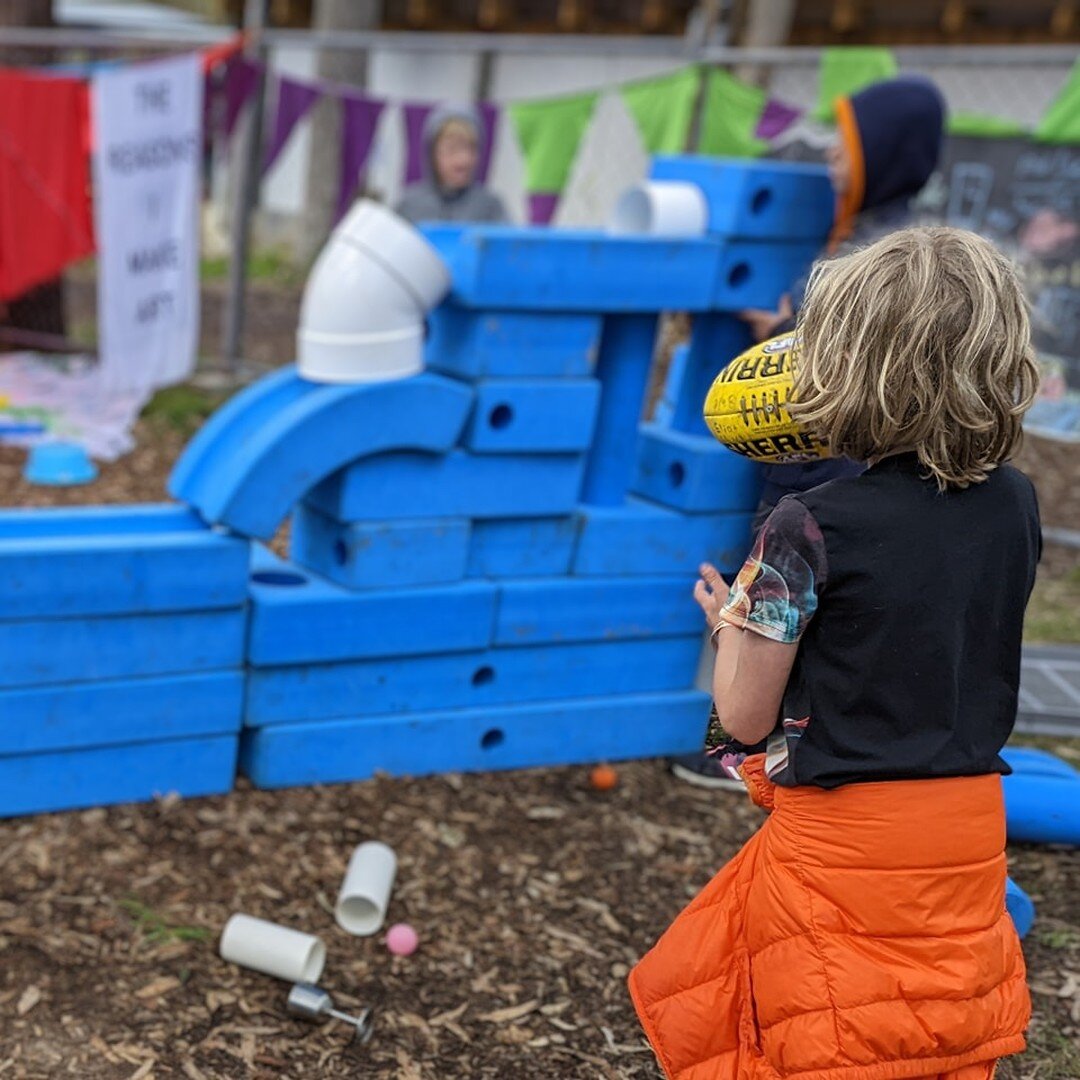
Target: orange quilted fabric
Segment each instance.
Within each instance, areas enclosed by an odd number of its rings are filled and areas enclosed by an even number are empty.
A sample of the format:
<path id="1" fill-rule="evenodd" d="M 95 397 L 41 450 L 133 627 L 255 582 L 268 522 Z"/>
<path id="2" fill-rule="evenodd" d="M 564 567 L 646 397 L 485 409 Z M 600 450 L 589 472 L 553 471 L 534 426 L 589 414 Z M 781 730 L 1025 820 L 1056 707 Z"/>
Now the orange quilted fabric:
<path id="1" fill-rule="evenodd" d="M 641 1022 L 667 1076 L 679 1080 L 982 1080 L 992 1075 L 994 1059 L 1023 1050 L 1030 1009 L 1022 952 L 1005 905 L 1005 823 L 999 776 L 854 784 L 831 791 L 808 787 L 777 788 L 763 778 L 761 758 L 750 758 L 743 768 L 754 800 L 772 812 L 763 827 L 682 913 L 630 975 L 631 994 Z"/>

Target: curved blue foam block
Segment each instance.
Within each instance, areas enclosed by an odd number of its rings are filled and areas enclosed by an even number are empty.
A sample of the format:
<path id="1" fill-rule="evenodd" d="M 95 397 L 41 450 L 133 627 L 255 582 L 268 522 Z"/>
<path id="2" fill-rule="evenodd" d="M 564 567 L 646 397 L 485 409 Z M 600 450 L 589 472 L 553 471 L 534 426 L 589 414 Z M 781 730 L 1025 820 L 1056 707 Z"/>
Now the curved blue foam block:
<path id="1" fill-rule="evenodd" d="M 1080 772 L 1068 763 L 1055 755 L 1037 748 L 1021 747 L 1007 747 L 1002 752 L 1002 757 L 1016 773 L 1031 776 L 1047 776 L 1080 781 Z"/>
<path id="2" fill-rule="evenodd" d="M 1016 773 L 1003 778 L 1008 840 L 1015 841 L 1080 846 L 1080 781 L 1060 777 Z"/>
<path id="3" fill-rule="evenodd" d="M 465 425 L 473 399 L 473 390 L 458 381 L 426 373 L 402 381 L 350 385 L 329 385 L 306 382 L 290 367 L 267 377 L 235 397 L 204 426 L 181 457 L 169 481 L 170 493 L 194 507 L 206 522 L 225 525 L 242 535 L 268 540 L 294 506 L 313 485 L 344 466 L 366 456 L 390 450 L 446 451 L 455 444 Z"/>
<path id="4" fill-rule="evenodd" d="M 1035 907 L 1033 902 L 1026 892 L 1009 877 L 1006 884 L 1006 908 L 1013 921 L 1019 937 L 1024 938 L 1030 930 L 1035 917 Z"/>

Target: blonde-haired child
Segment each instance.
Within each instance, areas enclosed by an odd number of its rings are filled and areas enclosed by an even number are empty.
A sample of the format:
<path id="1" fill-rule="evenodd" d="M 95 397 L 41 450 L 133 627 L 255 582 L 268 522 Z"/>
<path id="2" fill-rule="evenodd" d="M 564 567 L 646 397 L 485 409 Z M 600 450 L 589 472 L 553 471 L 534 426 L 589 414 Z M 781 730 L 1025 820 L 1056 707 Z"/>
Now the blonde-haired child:
<path id="1" fill-rule="evenodd" d="M 999 1057 L 1023 1050 L 1030 1008 L 1020 945 L 1005 909 L 1005 835 L 1000 754 L 1016 714 L 1023 615 L 1041 548 L 1037 503 L 1030 481 L 1008 464 L 1038 382 L 1025 306 L 1013 268 L 990 244 L 973 234 L 947 227 L 901 231 L 816 270 L 801 312 L 794 413 L 842 454 L 871 462 L 867 472 L 783 498 L 769 517 L 730 591 L 713 568 L 705 565 L 695 591 L 717 644 L 713 689 L 719 719 L 728 734 L 749 745 L 767 737 L 768 751 L 741 764 L 753 800 L 771 812 L 763 827 L 685 910 L 630 975 L 631 997 L 667 1076 L 691 1080 L 893 1080 L 988 1080 Z"/>

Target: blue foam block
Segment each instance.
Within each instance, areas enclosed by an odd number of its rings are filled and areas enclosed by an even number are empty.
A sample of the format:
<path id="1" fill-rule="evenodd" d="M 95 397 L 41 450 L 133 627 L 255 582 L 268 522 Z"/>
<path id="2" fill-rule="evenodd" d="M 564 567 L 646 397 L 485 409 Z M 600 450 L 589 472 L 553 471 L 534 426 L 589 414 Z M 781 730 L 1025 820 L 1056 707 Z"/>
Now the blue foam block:
<path id="1" fill-rule="evenodd" d="M 696 184 L 704 193 L 708 209 L 708 232 L 736 238 L 792 240 L 805 239 L 824 244 L 832 226 L 835 209 L 835 196 L 826 167 L 822 165 L 772 161 L 751 161 L 682 155 L 670 156 L 661 155 L 653 158 L 650 175 L 654 180 L 683 181 Z"/>
<path id="2" fill-rule="evenodd" d="M 457 451 L 448 454 L 394 453 L 366 459 L 339 472 L 314 488 L 306 501 L 339 521 L 418 517 L 498 518 L 551 516 L 571 513 L 578 502 L 585 457 L 576 454 L 478 455 Z"/>
<path id="3" fill-rule="evenodd" d="M 651 424 L 641 426 L 638 447 L 637 470 L 633 489 L 635 493 L 666 506 L 685 511 L 705 513 L 755 510 L 759 498 L 762 483 L 760 466 L 724 447 L 713 439 L 668 431 Z"/>
<path id="4" fill-rule="evenodd" d="M 601 324 L 600 317 L 592 313 L 474 311 L 446 302 L 428 317 L 429 334 L 425 358 L 427 367 L 469 379 L 491 376 L 528 377 L 568 377 L 589 375 L 595 363 Z"/>
<path id="5" fill-rule="evenodd" d="M 710 305 L 713 310 L 735 313 L 746 308 L 775 309 L 783 295 L 807 272 L 821 249 L 818 242 L 799 242 L 780 244 L 774 242 L 738 240 L 725 243 Z"/>
<path id="6" fill-rule="evenodd" d="M 149 800 L 172 792 L 188 798 L 230 792 L 235 774 L 238 740 L 234 734 L 45 753 L 0 758 L 0 817 Z"/>
<path id="7" fill-rule="evenodd" d="M 452 300 L 461 307 L 572 312 L 659 312 L 665 310 L 706 310 L 714 304 L 723 245 L 714 239 L 667 239 L 615 236 L 598 231 L 554 230 L 478 224 L 465 229 L 456 226 L 426 225 L 424 232 L 452 269 Z"/>
<path id="8" fill-rule="evenodd" d="M 202 528 L 174 532 L 134 530 L 110 534 L 97 531 L 102 517 L 96 514 L 87 531 L 81 531 L 77 513 L 70 512 L 69 529 L 63 534 L 48 531 L 56 522 L 43 523 L 43 534 L 8 538 L 4 518 L 32 516 L 32 512 L 0 515 L 0 610 L 4 619 L 60 617 L 223 608 L 241 606 L 246 595 L 247 541 Z M 22 533 L 25 522 L 20 521 L 17 526 Z"/>
<path id="9" fill-rule="evenodd" d="M 76 534 L 80 536 L 107 536 L 131 533 L 143 534 L 205 531 L 206 525 L 189 507 L 173 503 L 128 505 L 97 505 L 81 507 L 63 507 L 12 509 L 0 512 L 0 539 L 9 540 L 55 537 L 62 538 Z"/>
<path id="10" fill-rule="evenodd" d="M 1047 776 L 1080 781 L 1080 772 L 1067 762 L 1053 754 L 1036 748 L 1008 746 L 1002 751 L 1001 755 L 1015 773 L 1032 776 Z"/>
<path id="11" fill-rule="evenodd" d="M 449 711 L 377 718 L 330 720 L 246 730 L 242 737 L 241 768 L 259 788 L 365 779 L 377 771 L 397 775 L 421 775 L 448 771 L 505 769 L 675 754 L 700 748 L 709 706 L 709 696 L 696 690 L 662 694 L 597 697 L 546 704 Z"/>
<path id="12" fill-rule="evenodd" d="M 25 686 L 49 683 L 65 683 L 234 668 L 243 664 L 245 621 L 243 608 L 204 612 L 0 622 L 0 687 Z"/>
<path id="13" fill-rule="evenodd" d="M 574 452 L 588 449 L 592 438 L 600 395 L 600 383 L 593 379 L 489 379 L 476 383 L 476 404 L 463 438 L 463 445 L 475 453 Z"/>
<path id="14" fill-rule="evenodd" d="M 730 361 L 750 346 L 752 340 L 749 328 L 744 321 L 732 315 L 701 315 L 694 318 L 691 340 L 679 365 L 673 364 L 669 372 L 663 398 L 671 402 L 670 416 L 665 426 L 689 434 L 712 437 L 703 417 L 704 402 L 715 378 Z"/>
<path id="15" fill-rule="evenodd" d="M 474 522 L 467 571 L 470 577 L 508 577 L 553 576 L 569 573 L 577 536 L 578 524 L 575 516 L 508 519 L 492 519 Z"/>
<path id="16" fill-rule="evenodd" d="M 681 637 L 500 649 L 423 657 L 390 658 L 347 663 L 302 665 L 252 669 L 249 675 L 245 723 L 253 727 L 321 719 L 477 707 L 569 698 L 692 688 L 701 649 L 701 635 Z"/>
<path id="17" fill-rule="evenodd" d="M 1003 790 L 1005 799 L 1007 834 L 1010 841 L 1080 846 L 1080 781 L 1055 776 L 1015 774 L 1003 778 Z"/>
<path id="18" fill-rule="evenodd" d="M 1018 935 L 1022 940 L 1030 930 L 1035 918 L 1035 906 L 1029 895 L 1009 877 L 1006 883 L 1006 908 L 1015 926 Z"/>
<path id="19" fill-rule="evenodd" d="M 696 574 L 701 561 L 709 561 L 723 573 L 735 572 L 742 566 L 750 547 L 752 513 L 740 513 L 688 515 L 642 500 L 630 500 L 624 507 L 582 507 L 579 537 L 571 572 L 580 576 L 653 574 Z"/>
<path id="20" fill-rule="evenodd" d="M 350 591 L 306 573 L 259 547 L 253 552 L 248 662 L 260 666 L 461 651 L 483 648 L 491 643 L 497 589 L 492 583 L 477 580 L 423 588 Z"/>
<path id="21" fill-rule="evenodd" d="M 351 589 L 361 589 L 420 586 L 458 581 L 464 577 L 470 548 L 470 522 L 463 518 L 440 518 L 363 522 L 343 524 L 302 503 L 293 516 L 289 548 L 293 561 L 336 583 Z"/>
<path id="22" fill-rule="evenodd" d="M 496 645 L 524 645 L 548 642 L 565 642 L 687 635 L 703 631 L 702 615 L 692 597 L 693 575 L 608 578 L 569 578 L 508 580 L 502 582 L 494 638 Z"/>
<path id="23" fill-rule="evenodd" d="M 662 390 L 655 403 L 652 415 L 649 419 L 661 427 L 670 427 L 680 391 L 683 385 L 689 353 L 689 344 L 684 342 L 674 347 L 671 354 Z"/>
<path id="24" fill-rule="evenodd" d="M 389 382 L 329 386 L 305 381 L 290 367 L 270 375 L 233 398 L 198 432 L 178 462 L 169 481 L 169 492 L 193 506 L 206 521 L 225 525 L 244 536 L 269 539 L 294 506 L 314 484 L 352 461 L 391 450 L 445 451 L 457 442 L 472 405 L 472 390 L 461 382 L 429 373 Z"/>
<path id="25" fill-rule="evenodd" d="M 136 679 L 113 680 L 0 691 L 0 756 L 15 754 L 236 732 L 240 728 L 244 699 L 244 676 L 240 670 Z"/>

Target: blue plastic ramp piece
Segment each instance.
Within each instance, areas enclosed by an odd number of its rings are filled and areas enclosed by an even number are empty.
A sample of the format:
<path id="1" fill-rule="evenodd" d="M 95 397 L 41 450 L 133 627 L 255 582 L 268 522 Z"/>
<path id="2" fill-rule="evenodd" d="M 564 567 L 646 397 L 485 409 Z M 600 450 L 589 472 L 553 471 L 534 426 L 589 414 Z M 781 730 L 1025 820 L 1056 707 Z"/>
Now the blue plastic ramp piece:
<path id="1" fill-rule="evenodd" d="M 750 548 L 752 513 L 700 514 L 683 514 L 644 500 L 632 499 L 623 507 L 582 507 L 579 538 L 571 571 L 578 576 L 656 574 L 695 574 L 702 561 L 709 561 L 723 573 L 736 572 L 742 565 Z"/>
<path id="2" fill-rule="evenodd" d="M 253 554 L 248 662 L 260 666 L 473 650 L 487 647 L 491 642 L 497 591 L 495 584 L 478 580 L 423 588 L 350 591 L 306 573 L 259 547 Z"/>
<path id="3" fill-rule="evenodd" d="M 1080 781 L 1080 772 L 1063 759 L 1051 753 L 1036 748 L 1008 746 L 1002 751 L 1001 755 L 1015 773 L 1030 776 L 1041 776 L 1056 777 L 1068 780 Z"/>
<path id="4" fill-rule="evenodd" d="M 502 582 L 494 643 L 507 646 L 538 644 L 545 642 L 608 641 L 629 638 L 689 635 L 703 630 L 702 614 L 692 598 L 693 575 L 652 577 L 532 579 Z"/>
<path id="5" fill-rule="evenodd" d="M 723 245 L 715 239 L 666 239 L 614 236 L 598 231 L 550 230 L 491 225 L 460 227 L 430 225 L 423 230 L 451 268 L 453 282 L 451 298 L 458 306 L 474 308 L 572 312 L 658 312 L 666 310 L 706 310 L 714 304 Z"/>
<path id="6" fill-rule="evenodd" d="M 602 322 L 597 314 L 549 312 L 476 311 L 445 303 L 432 312 L 428 319 L 429 333 L 425 356 L 429 368 L 468 379 L 487 377 L 572 377 L 589 375 L 594 367 Z"/>
<path id="7" fill-rule="evenodd" d="M 589 448 L 596 420 L 601 386 L 595 379 L 565 379 L 488 379 L 476 383 L 476 404 L 463 438 L 463 445 L 475 453 L 560 453 L 583 451 Z"/>
<path id="8" fill-rule="evenodd" d="M 635 493 L 666 506 L 687 512 L 704 513 L 755 510 L 759 498 L 762 482 L 760 465 L 725 448 L 710 437 L 699 437 L 662 429 L 654 425 L 642 425 L 638 445 L 637 471 L 633 489 Z"/>
<path id="9" fill-rule="evenodd" d="M 242 608 L 214 611 L 41 620 L 0 621 L 0 688 L 203 671 L 242 666 L 244 651 L 245 613 Z"/>
<path id="10" fill-rule="evenodd" d="M 170 482 L 170 493 L 192 505 L 207 522 L 224 524 L 241 534 L 268 540 L 294 506 L 314 484 L 351 462 L 367 456 L 398 449 L 445 451 L 457 443 L 472 404 L 472 390 L 458 381 L 427 373 L 403 380 L 355 385 L 324 385 L 303 381 L 290 367 L 259 382 L 233 399 L 198 433 L 178 463 Z"/>
<path id="11" fill-rule="evenodd" d="M 234 786 L 238 739 L 233 735 L 148 742 L 0 758 L 0 816 L 12 816 L 148 800 L 173 793 L 188 797 L 227 793 Z"/>
<path id="12" fill-rule="evenodd" d="M 650 176 L 653 180 L 690 182 L 703 191 L 708 209 L 708 232 L 733 238 L 787 240 L 804 239 L 824 245 L 832 226 L 835 209 L 835 196 L 826 167 L 822 165 L 772 161 L 748 161 L 697 156 L 661 156 L 653 158 Z"/>
<path id="13" fill-rule="evenodd" d="M 405 452 L 393 453 L 365 459 L 334 474 L 311 491 L 306 501 L 339 521 L 425 517 L 501 518 L 551 516 L 572 513 L 578 502 L 585 459 L 580 454 L 475 455 L 456 450 L 446 455 Z"/>
<path id="14" fill-rule="evenodd" d="M 577 538 L 578 522 L 575 516 L 485 520 L 474 522 L 467 571 L 469 577 L 490 577 L 495 578 L 541 576 L 555 576 L 569 573 Z"/>
<path id="15" fill-rule="evenodd" d="M 499 649 L 464 653 L 250 669 L 245 724 L 254 727 L 332 718 L 483 707 L 570 698 L 692 688 L 701 649 L 700 634 L 681 637 Z"/>
<path id="16" fill-rule="evenodd" d="M 1035 918 L 1035 906 L 1029 895 L 1009 876 L 1006 883 L 1006 908 L 1013 921 L 1018 936 L 1023 939 L 1030 930 Z"/>
<path id="17" fill-rule="evenodd" d="M 700 748 L 709 707 L 709 696 L 696 690 L 660 694 L 599 697 L 550 703 L 289 724 L 246 730 L 241 739 L 241 769 L 260 788 L 366 779 L 377 772 L 414 776 L 449 771 L 506 769 L 655 756 L 685 752 Z"/>
<path id="18" fill-rule="evenodd" d="M 0 610 L 4 619 L 47 618 L 128 613 L 145 613 L 238 607 L 246 601 L 247 541 L 205 529 L 176 532 L 125 533 L 110 535 L 102 533 L 55 535 L 4 539 L 4 514 L 0 514 Z"/>
<path id="19" fill-rule="evenodd" d="M 730 361 L 750 346 L 752 338 L 747 323 L 733 315 L 702 315 L 694 319 L 692 336 L 680 363 L 670 368 L 663 398 L 670 403 L 670 415 L 665 426 L 687 434 L 712 438 L 703 418 L 704 402 L 715 378 Z"/>
<path id="20" fill-rule="evenodd" d="M 85 747 L 111 745 L 238 732 L 242 720 L 244 703 L 244 676 L 239 667 L 235 670 L 148 678 L 101 681 L 0 691 L 0 756 Z"/>
<path id="21" fill-rule="evenodd" d="M 1007 835 L 1010 841 L 1080 846 L 1080 781 L 1052 776 L 1015 774 L 1003 778 L 1003 790 L 1005 799 Z"/>
<path id="22" fill-rule="evenodd" d="M 413 587 L 457 581 L 464 577 L 470 548 L 470 522 L 464 518 L 405 519 L 342 524 L 306 504 L 300 504 L 293 516 L 290 537 L 290 553 L 294 562 L 335 583 L 350 589 Z"/>
<path id="23" fill-rule="evenodd" d="M 48 537 L 63 538 L 71 536 L 108 536 L 131 533 L 144 534 L 206 531 L 206 525 L 189 507 L 175 503 L 128 505 L 99 505 L 79 507 L 40 507 L 0 511 L 0 540 L 38 539 Z"/>

